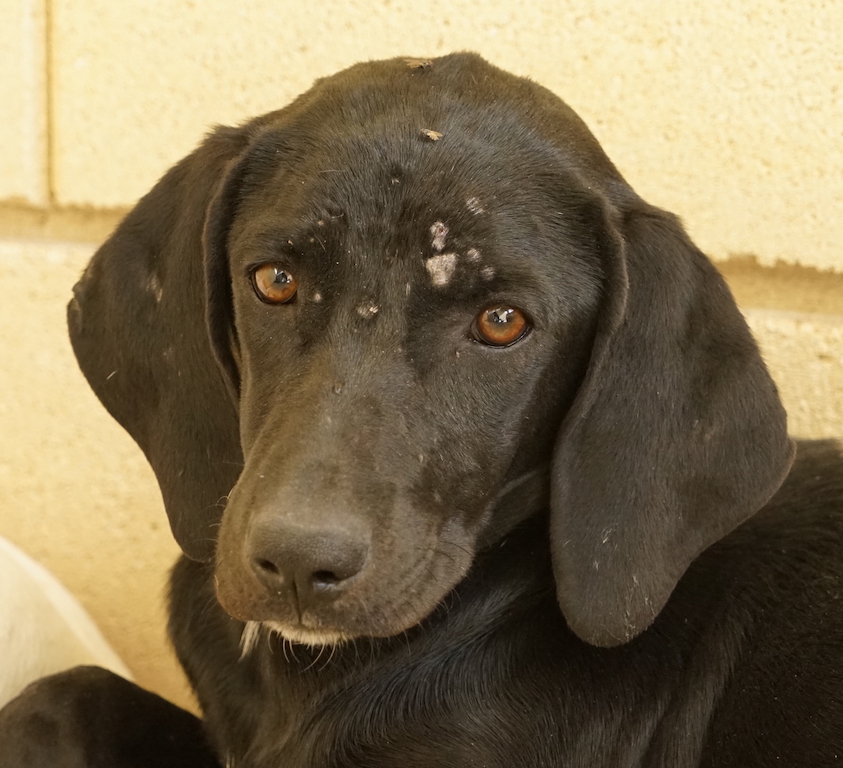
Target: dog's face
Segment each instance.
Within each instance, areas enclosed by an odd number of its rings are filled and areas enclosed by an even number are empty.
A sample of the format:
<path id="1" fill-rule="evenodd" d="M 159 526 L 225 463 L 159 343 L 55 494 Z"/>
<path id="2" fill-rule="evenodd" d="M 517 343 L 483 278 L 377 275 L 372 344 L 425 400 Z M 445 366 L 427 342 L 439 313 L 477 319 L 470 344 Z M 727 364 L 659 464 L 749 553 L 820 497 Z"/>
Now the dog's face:
<path id="1" fill-rule="evenodd" d="M 783 413 L 748 333 L 719 277 L 668 216 L 648 207 L 628 188 L 576 115 L 544 90 L 492 68 L 477 57 L 461 54 L 417 70 L 401 61 L 362 65 L 322 82 L 291 106 L 238 130 L 219 131 L 147 196 L 93 261 L 70 308 L 73 345 L 92 387 L 145 450 L 158 475 L 176 536 L 189 556 L 215 559 L 220 604 L 239 620 L 266 623 L 289 639 L 312 644 L 399 633 L 428 616 L 467 572 L 477 551 L 526 516 L 542 512 L 535 502 L 548 494 L 521 493 L 526 482 L 552 483 L 551 542 L 560 604 L 573 628 L 591 642 L 614 645 L 648 627 L 692 558 L 758 508 L 774 490 L 790 462 Z"/>
<path id="2" fill-rule="evenodd" d="M 290 638 L 320 643 L 339 636 L 392 635 L 412 626 L 430 612 L 465 574 L 504 486 L 546 463 L 558 425 L 582 377 L 592 339 L 600 287 L 600 211 L 567 168 L 561 153 L 538 149 L 532 136 L 517 146 L 511 129 L 478 136 L 458 106 L 436 123 L 444 135 L 435 143 L 420 133 L 426 105 L 400 108 L 387 94 L 368 110 L 356 110 L 353 132 L 333 121 L 270 130 L 244 159 L 233 183 L 240 189 L 225 249 L 231 280 L 240 389 L 240 425 L 245 466 L 223 516 L 217 555 L 218 593 L 223 606 L 240 619 L 270 621 Z"/>

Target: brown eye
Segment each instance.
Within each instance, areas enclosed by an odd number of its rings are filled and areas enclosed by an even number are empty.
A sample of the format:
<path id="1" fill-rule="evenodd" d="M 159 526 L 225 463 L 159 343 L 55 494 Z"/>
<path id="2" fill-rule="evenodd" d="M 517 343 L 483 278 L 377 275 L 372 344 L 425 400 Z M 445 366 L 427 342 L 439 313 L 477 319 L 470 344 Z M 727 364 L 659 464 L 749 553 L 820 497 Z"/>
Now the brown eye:
<path id="1" fill-rule="evenodd" d="M 295 279 L 290 272 L 274 264 L 265 264 L 254 270 L 252 274 L 252 280 L 254 288 L 260 298 L 268 304 L 280 304 L 287 303 L 292 300 L 296 293 L 297 287 Z"/>
<path id="2" fill-rule="evenodd" d="M 530 328 L 530 324 L 524 313 L 517 308 L 501 306 L 487 308 L 476 317 L 473 326 L 474 335 L 477 340 L 490 346 L 503 347 L 513 344 L 526 335 Z"/>

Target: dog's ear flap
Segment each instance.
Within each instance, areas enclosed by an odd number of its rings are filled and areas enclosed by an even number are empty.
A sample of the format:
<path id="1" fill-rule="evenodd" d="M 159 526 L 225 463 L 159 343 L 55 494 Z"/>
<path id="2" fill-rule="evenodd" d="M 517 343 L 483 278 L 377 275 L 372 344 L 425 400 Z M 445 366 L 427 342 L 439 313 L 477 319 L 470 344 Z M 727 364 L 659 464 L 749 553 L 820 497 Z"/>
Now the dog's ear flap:
<path id="1" fill-rule="evenodd" d="M 551 543 L 558 598 L 569 625 L 584 641 L 610 647 L 628 641 L 651 625 L 690 563 L 704 550 L 761 508 L 781 483 L 793 460 L 794 448 L 786 433 L 786 414 L 748 328 L 720 274 L 690 241 L 675 218 L 653 208 L 629 214 L 617 233 L 609 233 L 603 246 L 607 283 L 591 360 L 579 393 L 560 430 L 553 461 L 551 499 Z"/>
<path id="2" fill-rule="evenodd" d="M 76 287 L 67 311 L 71 342 L 84 376 L 112 416 L 129 432 L 145 453 L 157 477 L 175 538 L 185 553 L 196 561 L 213 558 L 216 530 L 227 495 L 237 480 L 242 464 L 237 403 L 212 351 L 206 319 L 206 281 L 202 238 L 207 209 L 230 164 L 247 147 L 246 130 L 221 128 L 207 138 L 200 148 L 168 172 L 127 216 L 107 242 L 98 250 Z"/>

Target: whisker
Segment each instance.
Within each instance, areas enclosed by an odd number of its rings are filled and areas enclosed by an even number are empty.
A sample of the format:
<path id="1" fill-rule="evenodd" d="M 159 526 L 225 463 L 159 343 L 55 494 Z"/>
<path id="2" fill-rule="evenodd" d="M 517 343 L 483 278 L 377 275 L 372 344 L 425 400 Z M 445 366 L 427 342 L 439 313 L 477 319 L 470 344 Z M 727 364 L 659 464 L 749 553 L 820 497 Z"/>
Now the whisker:
<path id="1" fill-rule="evenodd" d="M 441 540 L 439 544 L 445 544 L 459 549 L 464 552 L 468 555 L 473 558 L 475 553 L 456 543 L 445 540 Z"/>
<path id="2" fill-rule="evenodd" d="M 262 626 L 259 622 L 253 621 L 249 621 L 245 623 L 240 640 L 240 647 L 241 651 L 240 658 L 241 661 L 249 655 L 256 647 L 261 635 Z"/>

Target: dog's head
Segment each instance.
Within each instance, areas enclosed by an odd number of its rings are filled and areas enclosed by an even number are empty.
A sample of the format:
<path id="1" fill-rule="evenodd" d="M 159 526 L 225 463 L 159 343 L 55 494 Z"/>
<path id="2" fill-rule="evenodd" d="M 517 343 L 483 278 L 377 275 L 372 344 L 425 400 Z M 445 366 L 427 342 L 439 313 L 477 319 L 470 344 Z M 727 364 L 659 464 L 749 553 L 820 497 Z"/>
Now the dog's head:
<path id="1" fill-rule="evenodd" d="M 350 637 L 395 635 L 423 619 L 466 574 L 477 551 L 522 518 L 540 512 L 549 490 L 551 546 L 560 605 L 571 627 L 586 641 L 607 646 L 627 641 L 651 624 L 692 559 L 761 507 L 781 482 L 793 456 L 781 405 L 751 337 L 721 278 L 672 217 L 645 204 L 625 183 L 576 114 L 546 90 L 493 68 L 474 55 L 453 55 L 420 66 L 400 60 L 360 65 L 322 81 L 288 107 L 236 129 L 219 129 L 147 194 L 95 256 L 69 305 L 71 336 L 82 370 L 105 406 L 140 444 L 157 474 L 175 536 L 189 557 L 216 560 L 218 597 L 230 614 L 243 620 L 268 622 L 290 639 L 319 644 Z"/>

